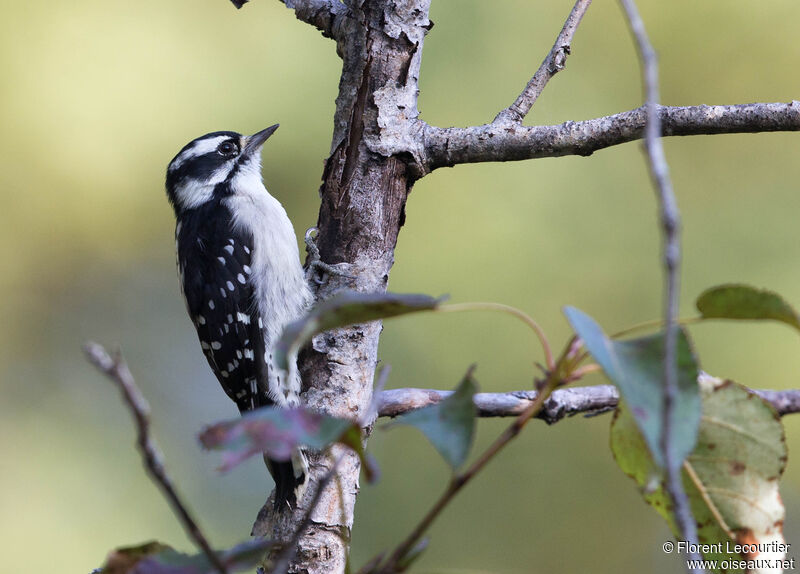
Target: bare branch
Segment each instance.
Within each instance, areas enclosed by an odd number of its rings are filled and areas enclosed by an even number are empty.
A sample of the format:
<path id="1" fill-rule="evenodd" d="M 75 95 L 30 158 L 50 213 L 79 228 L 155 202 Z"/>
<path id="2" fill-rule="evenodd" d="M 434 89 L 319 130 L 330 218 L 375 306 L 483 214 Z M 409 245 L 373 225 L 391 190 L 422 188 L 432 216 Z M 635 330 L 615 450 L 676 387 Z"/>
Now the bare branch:
<path id="1" fill-rule="evenodd" d="M 160 488 L 190 537 L 206 556 L 209 561 L 220 574 L 227 574 L 227 569 L 212 549 L 202 531 L 175 489 L 163 465 L 163 456 L 151 438 L 150 433 L 149 405 L 139 390 L 120 352 L 116 352 L 112 358 L 100 344 L 89 342 L 84 345 L 84 351 L 89 361 L 101 371 L 119 387 L 125 402 L 133 416 L 137 431 L 137 442 L 146 469 L 154 481 Z"/>
<path id="2" fill-rule="evenodd" d="M 551 424 L 558 422 L 565 418 L 580 414 L 589 416 L 608 412 L 616 407 L 619 396 L 617 389 L 612 385 L 596 385 L 598 386 L 568 388 L 556 390 L 544 403 L 541 410 L 535 417 Z M 392 418 L 423 407 L 438 403 L 451 395 L 453 391 L 412 388 L 403 388 L 384 391 L 380 394 L 378 405 L 379 416 Z M 474 401 L 480 417 L 517 417 L 536 399 L 537 391 L 520 390 L 503 393 L 479 393 L 474 396 Z M 787 390 L 781 391 L 748 389 L 771 404 L 779 416 L 783 416 L 800 412 L 800 389 Z"/>
<path id="3" fill-rule="evenodd" d="M 336 22 L 337 18 L 347 13 L 347 7 L 338 0 L 280 0 L 288 8 L 294 10 L 297 19 L 307 23 L 315 27 L 322 32 L 323 36 L 331 38 L 337 37 L 336 30 Z"/>
<path id="4" fill-rule="evenodd" d="M 519 123 L 526 116 L 550 79 L 565 67 L 567 57 L 571 52 L 571 42 L 584 14 L 591 4 L 591 0 L 577 0 L 551 50 L 542 63 L 523 91 L 513 104 L 499 113 L 494 120 L 494 124 Z"/>
<path id="5" fill-rule="evenodd" d="M 646 109 L 643 107 L 613 115 L 577 122 L 568 121 L 560 125 L 545 126 L 497 125 L 491 124 L 462 128 L 441 128 L 427 125 L 423 126 L 424 172 L 465 163 L 521 160 L 572 155 L 587 156 L 598 150 L 643 138 L 646 122 Z M 723 106 L 657 107 L 662 136 L 677 136 L 788 131 L 800 131 L 800 100 L 787 103 L 761 103 Z"/>
<path id="6" fill-rule="evenodd" d="M 551 424 L 573 414 L 597 412 L 615 408 L 618 398 L 616 388 L 611 385 L 561 389 L 554 391 L 535 416 Z M 379 416 L 388 417 L 395 417 L 420 408 L 439 403 L 454 392 L 430 389 L 403 388 L 384 391 L 380 394 L 378 405 Z M 477 393 L 473 400 L 480 417 L 497 417 L 518 416 L 524 412 L 537 397 L 538 392 L 521 390 L 504 393 Z"/>
<path id="7" fill-rule="evenodd" d="M 800 390 L 795 389 L 782 391 L 768 390 L 759 390 L 749 389 L 771 404 L 779 416 L 783 416 L 800 412 Z"/>
<path id="8" fill-rule="evenodd" d="M 660 99 L 657 58 L 634 0 L 620 0 L 638 48 L 645 87 L 647 119 L 645 134 L 645 144 L 650 172 L 657 192 L 660 218 L 663 231 L 664 299 L 664 356 L 663 360 L 662 417 L 659 442 L 666 470 L 666 490 L 673 503 L 676 526 L 683 539 L 693 545 L 698 542 L 697 527 L 682 480 L 681 470 L 683 461 L 678 459 L 673 451 L 676 407 L 679 391 L 678 378 L 677 349 L 679 330 L 677 323 L 679 292 L 681 250 L 680 243 L 680 216 L 670 177 L 661 139 L 661 128 L 658 107 Z M 689 551 L 689 560 L 701 560 L 700 553 Z M 691 572 L 702 571 L 702 568 L 688 567 Z"/>

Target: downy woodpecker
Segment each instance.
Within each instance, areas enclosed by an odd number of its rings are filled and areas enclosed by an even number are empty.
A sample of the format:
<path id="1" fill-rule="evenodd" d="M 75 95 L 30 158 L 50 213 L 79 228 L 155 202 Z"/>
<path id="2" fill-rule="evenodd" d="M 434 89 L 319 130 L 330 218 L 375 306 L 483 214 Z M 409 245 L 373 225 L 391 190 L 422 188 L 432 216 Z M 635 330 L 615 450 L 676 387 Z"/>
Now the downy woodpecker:
<path id="1" fill-rule="evenodd" d="M 176 247 L 180 281 L 188 312 L 196 328 L 202 349 L 221 386 L 242 413 L 266 405 L 293 406 L 298 405 L 302 382 L 295 369 L 291 379 L 272 365 L 272 349 L 285 326 L 305 313 L 313 300 L 300 260 L 294 229 L 283 207 L 265 188 L 261 176 L 261 147 L 279 126 L 274 125 L 250 136 L 225 131 L 209 133 L 190 142 L 176 155 L 167 168 L 166 193 L 176 215 Z M 307 464 L 301 451 L 289 463 L 265 459 L 276 484 L 275 508 L 294 507 L 307 478 Z"/>

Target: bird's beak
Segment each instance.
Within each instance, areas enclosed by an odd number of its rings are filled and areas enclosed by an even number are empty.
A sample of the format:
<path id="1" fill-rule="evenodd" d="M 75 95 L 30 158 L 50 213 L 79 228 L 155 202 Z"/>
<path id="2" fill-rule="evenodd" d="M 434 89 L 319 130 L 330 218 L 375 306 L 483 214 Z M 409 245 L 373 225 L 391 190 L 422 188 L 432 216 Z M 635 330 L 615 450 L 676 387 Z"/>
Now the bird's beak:
<path id="1" fill-rule="evenodd" d="M 257 153 L 259 153 L 261 148 L 267 139 L 276 131 L 280 124 L 276 124 L 247 137 L 244 149 L 245 156 L 251 156 Z"/>

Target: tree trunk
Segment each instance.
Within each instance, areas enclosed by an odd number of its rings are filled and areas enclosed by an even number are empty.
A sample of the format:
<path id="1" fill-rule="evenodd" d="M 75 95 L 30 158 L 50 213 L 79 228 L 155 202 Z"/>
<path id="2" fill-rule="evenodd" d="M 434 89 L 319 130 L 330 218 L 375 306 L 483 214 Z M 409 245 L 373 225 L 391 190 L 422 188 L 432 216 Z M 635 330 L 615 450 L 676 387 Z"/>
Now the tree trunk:
<path id="1" fill-rule="evenodd" d="M 324 262 L 341 266 L 352 278 L 333 276 L 317 293 L 321 299 L 344 287 L 363 292 L 386 291 L 399 231 L 403 224 L 406 199 L 414 181 L 420 174 L 418 156 L 413 152 L 414 128 L 422 129 L 417 119 L 418 75 L 424 37 L 431 25 L 428 19 L 429 0 L 349 0 L 347 13 L 336 23 L 337 49 L 344 62 L 337 100 L 332 147 L 324 169 L 317 241 Z M 360 463 L 355 455 L 339 446 L 327 457 L 311 456 L 311 487 L 295 513 L 274 514 L 269 503 L 263 508 L 254 527 L 254 533 L 285 541 L 295 531 L 320 477 L 324 475 L 336 459 L 341 457 L 336 479 L 331 482 L 312 515 L 312 523 L 299 541 L 297 557 L 288 571 L 329 574 L 343 572 L 347 561 L 355 500 L 359 490 Z M 370 406 L 381 324 L 376 322 L 330 331 L 313 339 L 313 349 L 303 355 L 299 364 L 307 390 L 306 403 L 313 409 L 338 417 L 363 420 Z"/>

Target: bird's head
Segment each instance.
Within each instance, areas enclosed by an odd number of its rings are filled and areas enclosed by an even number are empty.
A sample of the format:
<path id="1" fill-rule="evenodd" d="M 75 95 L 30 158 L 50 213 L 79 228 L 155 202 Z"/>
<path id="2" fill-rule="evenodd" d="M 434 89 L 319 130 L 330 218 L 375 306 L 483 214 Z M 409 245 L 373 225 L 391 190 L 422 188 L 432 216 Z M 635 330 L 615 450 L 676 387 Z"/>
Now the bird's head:
<path id="1" fill-rule="evenodd" d="M 260 175 L 262 145 L 278 127 L 278 123 L 250 136 L 245 136 L 235 132 L 222 131 L 209 133 L 193 140 L 181 149 L 168 165 L 166 180 L 166 189 L 169 200 L 175 210 L 176 214 L 199 207 L 219 195 L 232 193 L 232 182 L 237 175 L 245 176 Z"/>

